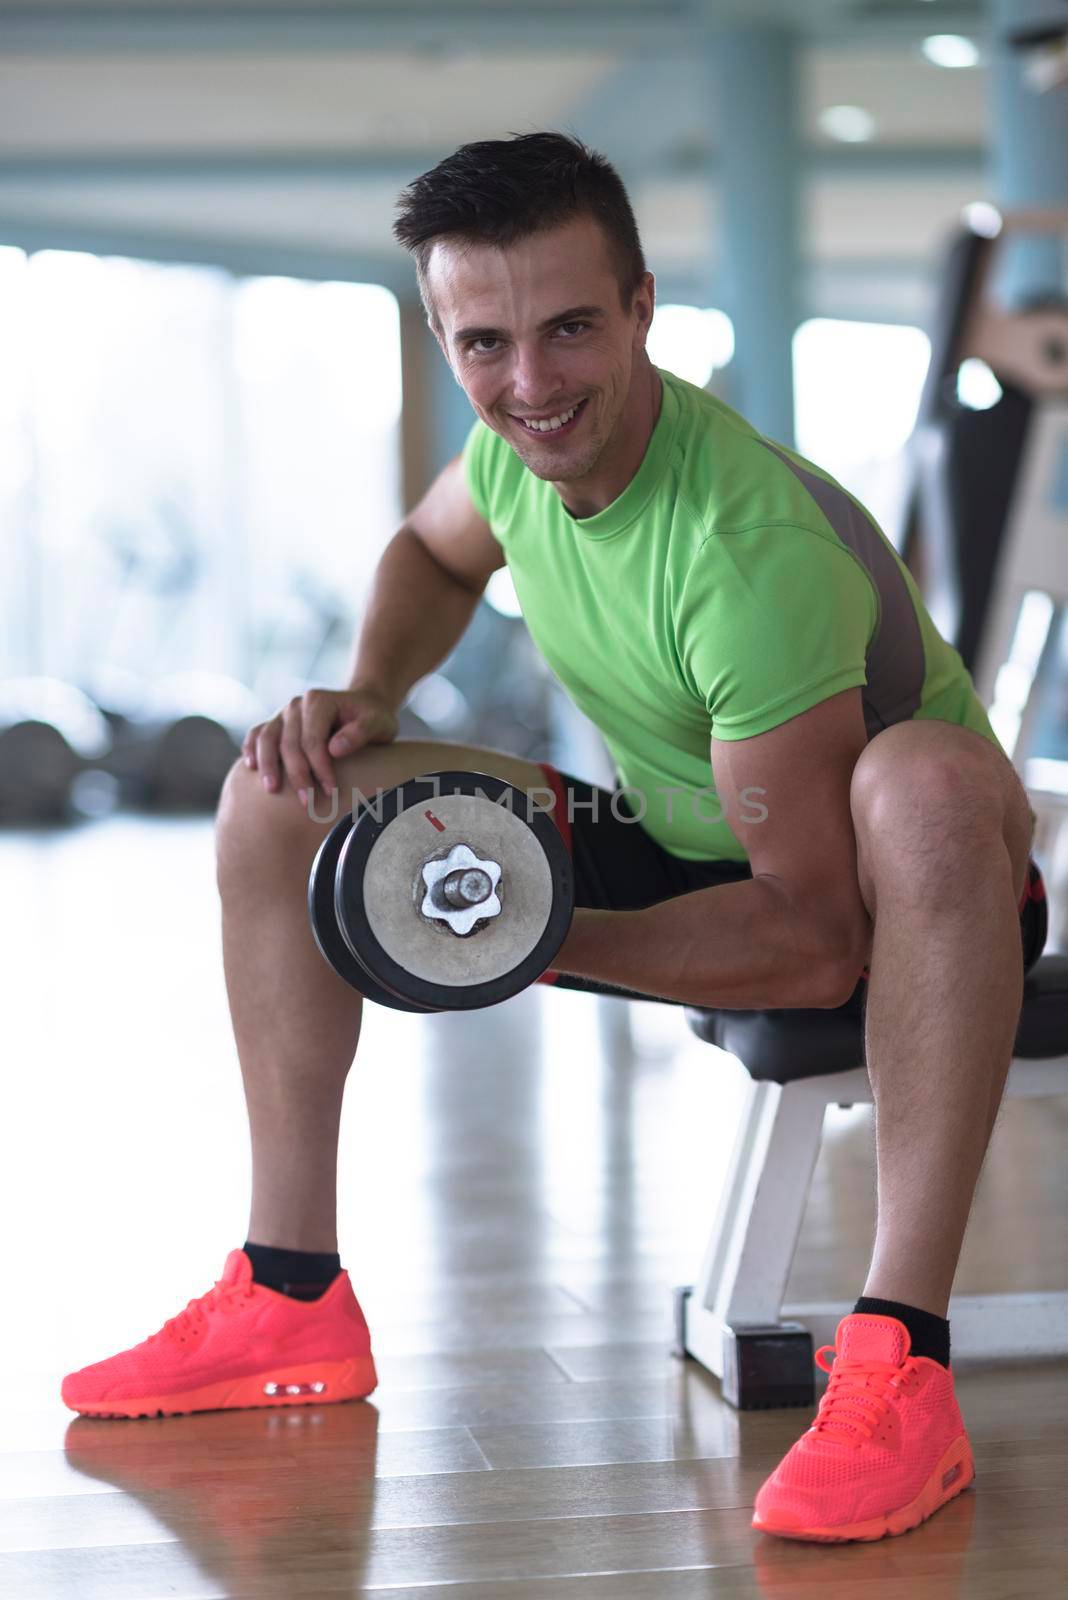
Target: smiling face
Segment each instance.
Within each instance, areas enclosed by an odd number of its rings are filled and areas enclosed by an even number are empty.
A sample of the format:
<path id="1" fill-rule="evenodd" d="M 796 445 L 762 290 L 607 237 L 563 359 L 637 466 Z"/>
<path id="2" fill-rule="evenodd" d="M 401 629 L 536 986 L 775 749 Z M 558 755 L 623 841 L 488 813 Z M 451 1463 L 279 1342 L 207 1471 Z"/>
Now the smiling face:
<path id="1" fill-rule="evenodd" d="M 659 407 L 659 380 L 644 350 L 654 302 L 653 275 L 646 273 L 628 311 L 623 308 L 604 233 L 591 217 L 582 216 L 504 248 L 443 238 L 434 244 L 427 271 L 427 286 L 439 327 L 438 340 L 479 418 L 509 443 L 532 473 L 555 484 L 576 515 L 591 515 L 618 496 L 639 466 Z"/>

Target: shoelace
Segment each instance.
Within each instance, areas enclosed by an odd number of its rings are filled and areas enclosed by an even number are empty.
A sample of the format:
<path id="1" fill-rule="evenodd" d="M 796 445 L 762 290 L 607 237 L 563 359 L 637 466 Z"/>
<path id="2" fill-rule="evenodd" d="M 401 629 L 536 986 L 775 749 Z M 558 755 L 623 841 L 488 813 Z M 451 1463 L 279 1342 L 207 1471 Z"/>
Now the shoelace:
<path id="1" fill-rule="evenodd" d="M 252 1297 L 240 1284 L 228 1284 L 218 1279 L 212 1288 L 201 1296 L 191 1299 L 183 1310 L 165 1322 L 158 1332 L 149 1336 L 149 1343 L 162 1336 L 181 1342 L 206 1324 L 208 1309 L 233 1309 L 237 1302 L 243 1303 Z"/>
<path id="2" fill-rule="evenodd" d="M 918 1370 L 914 1361 L 908 1359 L 901 1367 L 874 1361 L 835 1363 L 835 1346 L 825 1346 L 816 1351 L 815 1363 L 830 1375 L 829 1383 L 809 1432 L 820 1440 L 845 1444 L 857 1448 L 874 1436 L 888 1413 L 892 1399 L 908 1387 L 913 1374 Z M 833 1358 L 830 1365 L 821 1359 L 827 1352 Z"/>

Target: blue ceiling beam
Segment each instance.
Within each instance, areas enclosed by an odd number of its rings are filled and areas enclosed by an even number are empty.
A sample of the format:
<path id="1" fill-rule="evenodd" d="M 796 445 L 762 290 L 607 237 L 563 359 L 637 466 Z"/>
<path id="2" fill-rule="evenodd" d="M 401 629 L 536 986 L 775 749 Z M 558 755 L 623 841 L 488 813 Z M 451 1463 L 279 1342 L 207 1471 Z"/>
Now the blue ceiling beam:
<path id="1" fill-rule="evenodd" d="M 39 2 L 0 5 L 0 51 L 66 54 L 93 51 L 316 51 L 341 49 L 426 51 L 443 55 L 459 50 L 607 51 L 639 54 L 643 59 L 670 46 L 686 52 L 702 48 L 707 22 L 758 12 L 753 0 L 600 0 L 539 0 L 537 5 L 488 6 L 456 0 L 434 6 L 398 3 L 354 7 L 339 0 L 261 7 L 225 4 L 191 8 L 177 4 L 110 6 Z M 759 9 L 770 20 L 791 21 L 806 38 L 823 46 L 890 45 L 916 42 L 934 26 L 986 37 L 987 20 L 980 0 L 940 5 L 932 15 L 923 4 L 898 12 L 864 13 L 845 0 L 780 0 Z"/>
<path id="2" fill-rule="evenodd" d="M 237 153 L 222 150 L 175 153 L 82 154 L 78 152 L 0 156 L 0 181 L 33 184 L 60 182 L 199 182 L 292 181 L 383 182 L 402 187 L 451 152 L 445 148 L 382 153 L 327 150 L 303 153 L 286 150 Z M 920 180 L 980 176 L 988 158 L 984 147 L 973 145 L 891 146 L 873 145 L 807 146 L 801 157 L 805 177 L 817 179 L 839 178 Z M 620 140 L 596 142 L 584 121 L 573 130 L 593 142 L 618 164 L 624 178 L 633 180 L 717 176 L 717 159 L 694 143 L 671 150 L 641 152 L 619 147 Z"/>
<path id="3" fill-rule="evenodd" d="M 344 49 L 428 51 L 443 55 L 458 49 L 645 50 L 674 33 L 696 29 L 695 0 L 657 0 L 657 7 L 623 3 L 575 5 L 574 0 L 539 0 L 537 7 L 490 7 L 453 0 L 437 6 L 403 4 L 353 7 L 340 2 L 262 7 L 215 4 L 209 8 L 160 5 L 101 6 L 52 4 L 0 5 L 0 49 L 33 51 L 140 50 L 280 51 Z"/>

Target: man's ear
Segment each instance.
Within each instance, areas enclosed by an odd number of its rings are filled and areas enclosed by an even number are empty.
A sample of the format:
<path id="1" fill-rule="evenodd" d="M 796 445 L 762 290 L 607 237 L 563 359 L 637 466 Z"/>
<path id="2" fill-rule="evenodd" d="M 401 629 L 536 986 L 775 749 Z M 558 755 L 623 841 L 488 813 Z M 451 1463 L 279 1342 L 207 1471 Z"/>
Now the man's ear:
<path id="1" fill-rule="evenodd" d="M 638 313 L 637 343 L 644 348 L 655 310 L 655 279 L 653 274 L 647 271 L 643 276 L 639 287 L 635 293 L 635 308 Z"/>

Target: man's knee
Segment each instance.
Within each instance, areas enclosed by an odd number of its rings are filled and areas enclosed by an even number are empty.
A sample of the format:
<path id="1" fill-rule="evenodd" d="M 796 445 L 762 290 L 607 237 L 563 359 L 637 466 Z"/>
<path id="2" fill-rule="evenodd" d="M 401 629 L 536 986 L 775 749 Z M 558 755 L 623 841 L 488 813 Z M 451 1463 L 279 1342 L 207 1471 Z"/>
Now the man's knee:
<path id="1" fill-rule="evenodd" d="M 310 863 L 325 831 L 325 824 L 316 824 L 288 786 L 271 794 L 264 788 L 261 773 L 246 766 L 242 758 L 230 769 L 222 789 L 215 819 L 216 870 L 219 891 L 224 894 L 247 879 L 251 872 L 267 875 L 279 869 L 292 871 L 295 864 Z"/>
<path id="2" fill-rule="evenodd" d="M 849 802 L 857 831 L 901 845 L 911 839 L 953 848 L 954 843 L 971 843 L 987 823 L 991 834 L 999 831 L 1004 811 L 1004 780 L 994 765 L 995 749 L 986 754 L 976 734 L 940 723 L 898 723 L 879 734 L 863 750 L 853 772 Z"/>
<path id="3" fill-rule="evenodd" d="M 1024 791 L 1005 756 L 970 731 L 935 723 L 896 725 L 875 738 L 862 754 L 853 773 L 851 804 L 860 860 L 872 877 L 879 869 L 901 888 L 913 877 L 926 895 L 940 878 L 951 886 L 968 860 L 996 858 L 1003 843 L 1008 852 L 1018 896 L 1024 878 L 1030 841 L 1030 815 Z M 889 735 L 901 730 L 895 742 Z"/>

